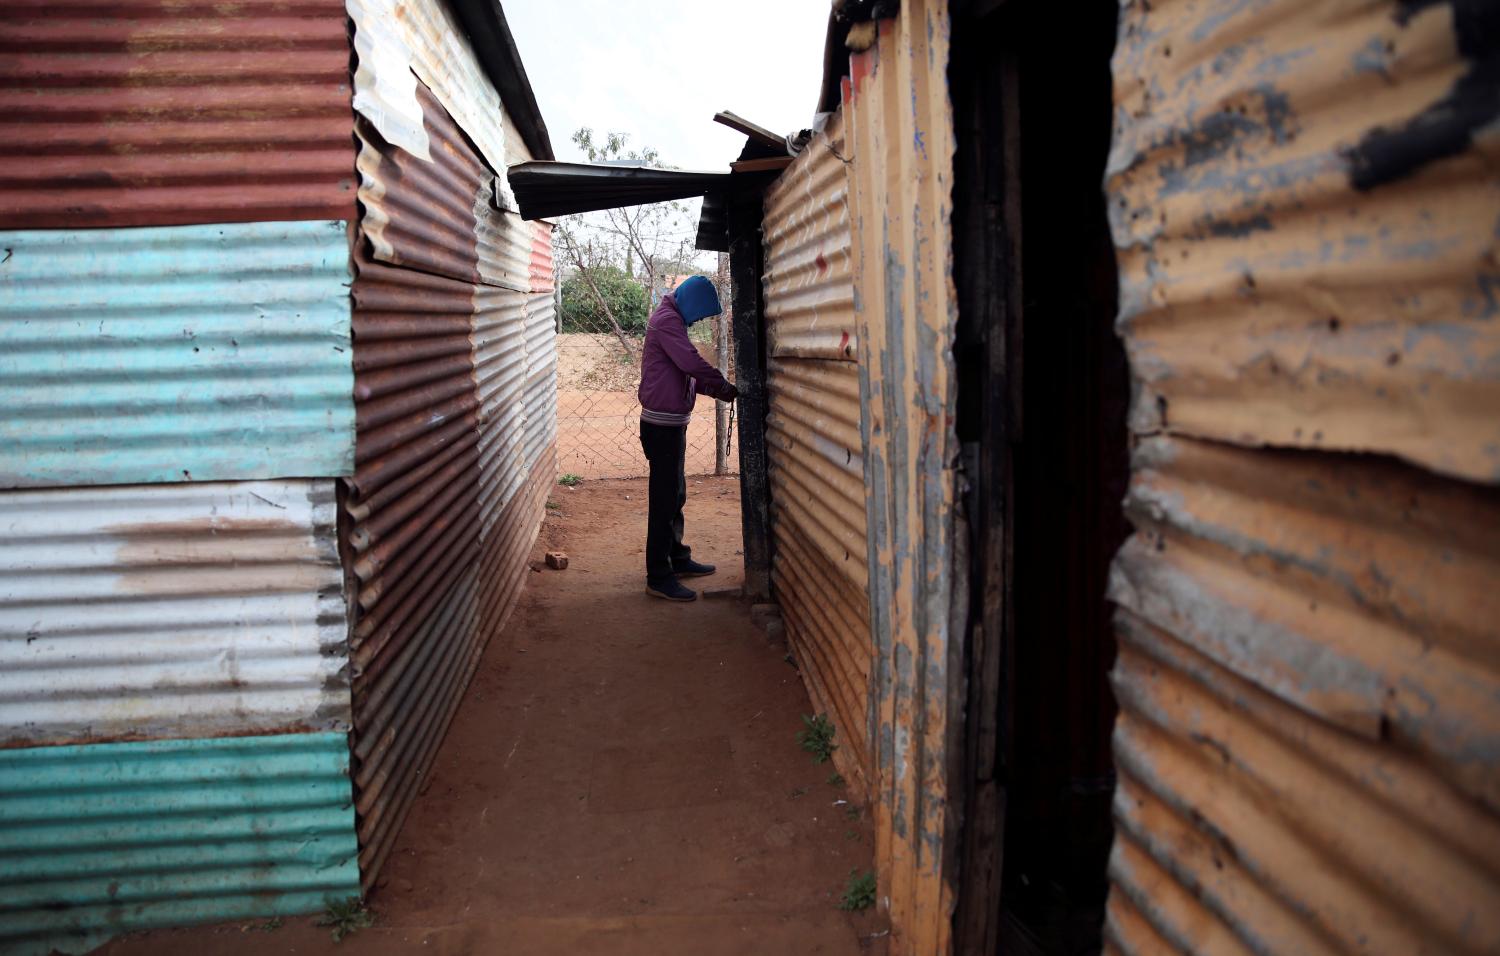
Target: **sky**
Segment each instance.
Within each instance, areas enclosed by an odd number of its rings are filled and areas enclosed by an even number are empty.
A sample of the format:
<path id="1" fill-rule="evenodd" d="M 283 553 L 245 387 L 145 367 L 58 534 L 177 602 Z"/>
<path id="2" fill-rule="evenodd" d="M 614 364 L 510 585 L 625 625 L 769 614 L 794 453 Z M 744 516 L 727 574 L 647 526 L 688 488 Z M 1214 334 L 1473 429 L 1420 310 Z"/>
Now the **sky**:
<path id="1" fill-rule="evenodd" d="M 781 134 L 811 126 L 821 80 L 823 43 L 829 9 L 827 0 L 763 0 L 757 4 L 716 0 L 503 0 L 503 8 L 559 160 L 584 159 L 570 140 L 574 129 L 591 126 L 598 139 L 609 130 L 629 134 L 629 147 L 654 146 L 665 164 L 685 169 L 725 170 L 743 146 L 744 136 L 712 122 L 713 114 L 726 109 Z"/>

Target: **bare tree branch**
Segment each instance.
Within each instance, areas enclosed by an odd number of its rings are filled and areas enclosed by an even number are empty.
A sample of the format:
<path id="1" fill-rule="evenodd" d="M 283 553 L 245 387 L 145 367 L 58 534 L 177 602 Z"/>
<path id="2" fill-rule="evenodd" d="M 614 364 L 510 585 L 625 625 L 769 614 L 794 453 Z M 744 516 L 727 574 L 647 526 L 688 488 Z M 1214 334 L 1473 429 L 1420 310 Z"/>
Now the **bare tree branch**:
<path id="1" fill-rule="evenodd" d="M 624 332 L 615 317 L 610 307 L 594 281 L 591 268 L 585 264 L 570 230 L 562 229 L 561 231 L 568 253 L 579 273 L 583 277 L 591 292 L 606 316 L 614 332 L 628 355 L 638 359 L 638 353 L 630 339 Z"/>

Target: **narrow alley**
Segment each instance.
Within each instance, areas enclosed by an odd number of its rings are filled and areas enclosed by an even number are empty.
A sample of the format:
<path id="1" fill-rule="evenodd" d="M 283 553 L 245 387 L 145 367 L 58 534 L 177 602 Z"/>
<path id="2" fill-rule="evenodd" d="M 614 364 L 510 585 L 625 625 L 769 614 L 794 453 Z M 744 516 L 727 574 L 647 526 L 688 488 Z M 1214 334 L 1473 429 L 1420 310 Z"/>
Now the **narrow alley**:
<path id="1" fill-rule="evenodd" d="M 872 826 L 862 809 L 843 803 L 849 793 L 797 746 L 797 733 L 811 705 L 782 644 L 769 642 L 737 599 L 712 599 L 685 606 L 651 601 L 640 591 L 639 551 L 644 532 L 644 480 L 621 480 L 555 488 L 533 563 L 548 549 L 568 552 L 568 569 L 534 571 L 505 630 L 491 643 L 369 903 L 376 922 L 336 944 L 314 916 L 132 934 L 103 948 L 105 954 L 298 953 L 446 953 L 588 953 L 638 954 L 884 953 L 881 918 L 839 910 L 850 872 L 872 867 Z M 687 514 L 690 541 L 707 560 L 720 559 L 725 571 L 701 583 L 707 589 L 738 585 L 739 491 L 734 479 L 693 478 Z"/>

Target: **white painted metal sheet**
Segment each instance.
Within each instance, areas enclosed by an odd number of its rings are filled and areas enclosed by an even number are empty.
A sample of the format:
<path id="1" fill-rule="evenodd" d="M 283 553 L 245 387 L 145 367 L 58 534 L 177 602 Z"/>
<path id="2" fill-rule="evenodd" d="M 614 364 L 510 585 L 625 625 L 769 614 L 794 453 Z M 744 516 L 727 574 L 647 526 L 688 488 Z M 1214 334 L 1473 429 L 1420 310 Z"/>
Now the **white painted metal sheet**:
<path id="1" fill-rule="evenodd" d="M 346 0 L 346 9 L 355 27 L 353 39 L 357 64 L 354 76 L 353 108 L 369 120 L 385 140 L 425 160 L 430 160 L 429 139 L 423 125 L 423 112 L 416 93 L 416 78 L 410 68 L 412 55 L 401 30 L 392 0 Z"/>
<path id="2" fill-rule="evenodd" d="M 395 0 L 395 20 L 412 55 L 411 68 L 435 95 L 455 122 L 469 135 L 492 170 L 503 178 L 506 169 L 505 140 L 500 96 L 488 79 L 463 31 L 441 0 Z"/>
<path id="3" fill-rule="evenodd" d="M 27 490 L 0 493 L 0 745 L 40 745 L 107 740 L 348 729 L 345 608 L 335 534 L 334 482 L 300 480 Z"/>

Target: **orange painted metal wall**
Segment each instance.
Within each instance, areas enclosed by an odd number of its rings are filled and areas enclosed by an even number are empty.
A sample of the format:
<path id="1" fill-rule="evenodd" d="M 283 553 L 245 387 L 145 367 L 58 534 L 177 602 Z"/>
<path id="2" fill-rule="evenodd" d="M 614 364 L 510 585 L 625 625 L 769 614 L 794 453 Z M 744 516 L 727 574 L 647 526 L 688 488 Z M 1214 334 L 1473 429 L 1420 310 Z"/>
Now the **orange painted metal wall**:
<path id="1" fill-rule="evenodd" d="M 892 918 L 895 953 L 944 954 L 950 945 L 953 896 L 951 848 L 957 823 L 949 805 L 948 764 L 961 728 L 962 675 L 952 615 L 955 579 L 965 573 L 956 522 L 953 345 L 955 316 L 950 225 L 954 133 L 946 80 L 949 26 L 947 3 L 916 0 L 903 3 L 898 18 L 880 22 L 874 46 L 854 56 L 844 105 L 852 184 L 851 209 L 865 462 L 870 610 L 873 640 L 870 710 L 875 772 L 872 793 L 877 825 L 878 898 Z"/>
<path id="2" fill-rule="evenodd" d="M 1497 137 L 1484 118 L 1477 6 L 1362 2 L 1232 4 L 1153 0 L 1126 4 L 1115 61 L 1116 129 L 1107 182 L 1121 278 L 1120 322 L 1133 373 L 1133 478 L 1125 507 L 1136 531 L 1115 559 L 1110 593 L 1118 609 L 1115 837 L 1105 946 L 1112 952 L 1481 953 L 1500 947 L 1500 588 L 1500 332 L 1496 324 Z"/>
<path id="3" fill-rule="evenodd" d="M 826 129 L 818 133 L 767 192 L 764 217 L 768 412 L 766 434 L 775 595 L 784 612 L 790 644 L 816 708 L 834 722 L 838 747 L 833 756 L 841 774 L 862 791 L 873 777 L 869 736 L 869 677 L 872 657 L 868 605 L 864 463 L 859 395 L 858 330 L 855 316 L 847 169 L 842 114 L 834 114 Z"/>

